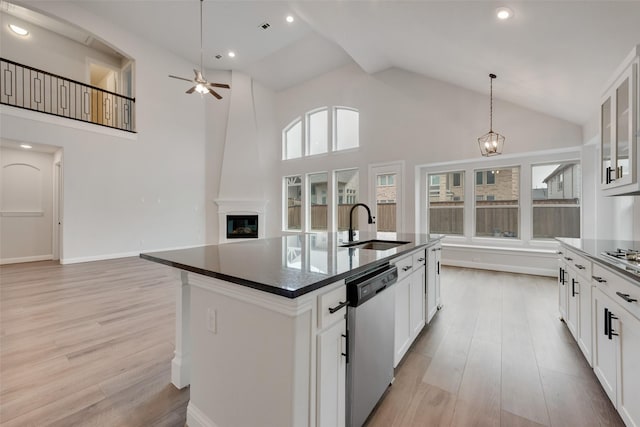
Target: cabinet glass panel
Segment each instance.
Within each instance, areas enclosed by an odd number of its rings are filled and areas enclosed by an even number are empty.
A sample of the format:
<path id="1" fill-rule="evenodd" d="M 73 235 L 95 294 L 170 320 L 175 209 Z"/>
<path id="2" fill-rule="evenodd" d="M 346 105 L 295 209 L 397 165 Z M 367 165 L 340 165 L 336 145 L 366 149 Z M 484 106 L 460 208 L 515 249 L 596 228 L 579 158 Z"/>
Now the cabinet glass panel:
<path id="1" fill-rule="evenodd" d="M 601 177 L 603 183 L 607 183 L 606 175 L 610 167 L 612 167 L 611 162 L 611 135 L 612 131 L 611 126 L 611 98 L 607 98 L 601 107 L 601 124 L 602 128 L 601 143 L 602 144 L 601 149 L 602 166 Z"/>
<path id="2" fill-rule="evenodd" d="M 617 179 L 621 179 L 629 174 L 630 131 L 631 122 L 630 119 L 630 81 L 628 77 L 616 90 L 616 165 L 618 169 L 615 175 Z"/>

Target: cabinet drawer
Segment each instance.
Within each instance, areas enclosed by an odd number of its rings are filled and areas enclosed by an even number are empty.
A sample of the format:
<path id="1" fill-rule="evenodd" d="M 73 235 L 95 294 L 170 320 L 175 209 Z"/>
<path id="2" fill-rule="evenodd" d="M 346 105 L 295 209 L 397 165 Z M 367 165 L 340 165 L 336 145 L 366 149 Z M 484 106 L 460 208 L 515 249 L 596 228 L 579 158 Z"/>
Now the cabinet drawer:
<path id="1" fill-rule="evenodd" d="M 593 269 L 593 280 L 595 285 L 602 291 L 615 301 L 622 307 L 631 313 L 635 317 L 640 319 L 640 287 L 619 276 L 613 272 L 595 263 Z"/>
<path id="2" fill-rule="evenodd" d="M 413 268 L 416 269 L 422 265 L 425 265 L 426 259 L 426 257 L 425 250 L 421 250 L 413 254 Z"/>
<path id="3" fill-rule="evenodd" d="M 345 303 L 347 299 L 346 292 L 346 285 L 343 285 L 333 290 L 318 296 L 318 328 L 322 329 L 344 318 L 346 314 L 346 305 L 331 314 L 330 309 L 334 309 Z"/>
<path id="4" fill-rule="evenodd" d="M 577 273 L 587 279 L 590 279 L 592 275 L 592 262 L 583 256 L 576 253 L 565 248 L 563 248 L 561 258 L 566 262 L 568 266 L 572 267 Z"/>
<path id="5" fill-rule="evenodd" d="M 414 267 L 413 264 L 413 255 L 408 255 L 410 256 L 405 257 L 394 262 L 395 266 L 397 267 L 398 273 L 398 281 L 402 280 L 405 277 L 412 273 Z"/>

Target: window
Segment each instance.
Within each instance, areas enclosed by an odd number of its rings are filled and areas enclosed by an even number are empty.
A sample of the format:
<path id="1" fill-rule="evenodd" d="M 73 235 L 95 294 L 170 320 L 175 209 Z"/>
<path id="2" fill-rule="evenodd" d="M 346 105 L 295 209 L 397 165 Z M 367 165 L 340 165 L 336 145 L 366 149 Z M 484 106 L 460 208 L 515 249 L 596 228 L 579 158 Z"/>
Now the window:
<path id="1" fill-rule="evenodd" d="M 483 173 L 481 172 L 476 172 L 476 185 L 482 185 L 483 183 Z"/>
<path id="2" fill-rule="evenodd" d="M 377 185 L 380 186 L 393 186 L 394 184 L 394 180 L 395 176 L 392 174 L 386 174 L 382 175 L 378 175 L 377 178 Z"/>
<path id="3" fill-rule="evenodd" d="M 461 177 L 463 173 L 453 173 L 453 186 L 456 187 L 460 187 L 461 185 Z"/>
<path id="4" fill-rule="evenodd" d="M 323 107 L 306 112 L 304 121 L 299 117 L 292 121 L 283 131 L 283 160 L 299 158 L 328 152 L 330 148 L 334 151 L 356 148 L 359 146 L 359 112 L 354 109 L 343 107 L 333 107 L 333 114 L 329 114 L 330 107 Z"/>
<path id="5" fill-rule="evenodd" d="M 307 127 L 308 133 L 307 137 L 308 149 L 308 154 L 312 155 L 324 153 L 328 152 L 328 111 L 327 108 L 307 114 Z"/>
<path id="6" fill-rule="evenodd" d="M 338 197 L 335 213 L 335 222 L 338 231 L 348 230 L 349 226 L 349 213 L 354 204 L 358 203 L 359 183 L 359 173 L 358 169 L 336 171 L 334 177 L 334 184 L 337 189 L 336 194 L 347 194 L 346 198 L 340 195 Z M 357 229 L 357 215 L 354 215 L 354 228 Z"/>
<path id="7" fill-rule="evenodd" d="M 488 171 L 476 171 L 475 195 L 476 199 L 476 237 L 496 237 L 519 238 L 519 198 L 520 170 L 518 166 L 511 168 L 505 168 Z M 487 175 L 487 182 L 490 175 L 493 176 L 493 185 L 488 182 L 486 184 L 478 183 L 478 176 L 482 176 Z M 493 196 L 493 200 L 489 200 L 489 195 Z"/>
<path id="8" fill-rule="evenodd" d="M 432 174 L 428 175 L 429 190 L 428 199 L 429 231 L 431 233 L 454 235 L 463 235 L 464 229 L 464 191 L 463 180 L 464 172 L 458 172 L 454 173 L 448 173 Z M 454 184 L 452 188 L 448 185 L 452 180 Z M 441 192 L 441 188 L 447 189 Z M 458 185 L 455 184 L 457 178 Z"/>
<path id="9" fill-rule="evenodd" d="M 285 193 L 287 198 L 286 203 L 287 212 L 285 218 L 285 222 L 284 226 L 286 230 L 301 230 L 302 210 L 302 177 L 299 176 L 284 177 Z"/>
<path id="10" fill-rule="evenodd" d="M 580 226 L 581 210 L 580 206 L 581 190 L 581 172 L 580 163 L 576 161 L 569 161 L 561 163 L 532 165 L 532 205 L 533 239 L 545 239 L 559 237 L 580 238 Z"/>
<path id="11" fill-rule="evenodd" d="M 302 156 L 302 123 L 300 118 L 296 118 L 283 132 L 283 143 L 284 147 L 283 158 L 288 159 L 298 158 Z"/>
<path id="12" fill-rule="evenodd" d="M 359 113 L 357 110 L 341 107 L 335 107 L 335 128 L 334 149 L 337 151 L 347 149 L 359 147 Z"/>
<path id="13" fill-rule="evenodd" d="M 495 175 L 500 172 L 499 171 L 493 170 L 491 171 L 486 171 L 486 183 L 487 185 L 491 185 L 495 184 Z"/>
<path id="14" fill-rule="evenodd" d="M 328 209 L 327 208 L 326 199 L 328 180 L 328 175 L 327 171 L 322 173 L 311 174 L 307 175 L 308 191 L 309 196 L 307 203 L 307 210 L 309 217 L 309 230 L 327 230 Z"/>

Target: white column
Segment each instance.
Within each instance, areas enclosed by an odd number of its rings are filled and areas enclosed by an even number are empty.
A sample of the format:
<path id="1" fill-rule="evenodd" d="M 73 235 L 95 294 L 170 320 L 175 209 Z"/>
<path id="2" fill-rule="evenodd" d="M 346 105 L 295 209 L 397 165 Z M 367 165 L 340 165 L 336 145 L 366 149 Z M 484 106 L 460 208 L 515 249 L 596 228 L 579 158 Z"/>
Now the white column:
<path id="1" fill-rule="evenodd" d="M 188 282 L 188 273 L 180 270 L 176 270 L 180 281 L 176 294 L 176 329 L 174 357 L 171 366 L 171 381 L 177 388 L 181 389 L 190 384 L 191 351 L 190 338 L 190 288 Z"/>

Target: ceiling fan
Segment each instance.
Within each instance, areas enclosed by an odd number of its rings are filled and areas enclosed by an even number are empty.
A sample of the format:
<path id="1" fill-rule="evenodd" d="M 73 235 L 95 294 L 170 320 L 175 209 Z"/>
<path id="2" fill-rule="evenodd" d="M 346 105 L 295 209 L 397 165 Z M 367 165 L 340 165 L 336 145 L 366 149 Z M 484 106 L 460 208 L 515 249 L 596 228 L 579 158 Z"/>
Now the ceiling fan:
<path id="1" fill-rule="evenodd" d="M 201 94 L 209 93 L 217 99 L 222 99 L 222 96 L 217 93 L 213 88 L 223 88 L 228 89 L 231 87 L 227 84 L 215 83 L 208 82 L 202 73 L 203 68 L 203 45 L 202 12 L 203 0 L 200 0 L 200 70 L 194 69 L 195 77 L 191 79 L 181 77 L 172 75 L 169 75 L 170 78 L 174 78 L 191 82 L 195 85 L 186 91 L 188 95 L 195 91 Z"/>

